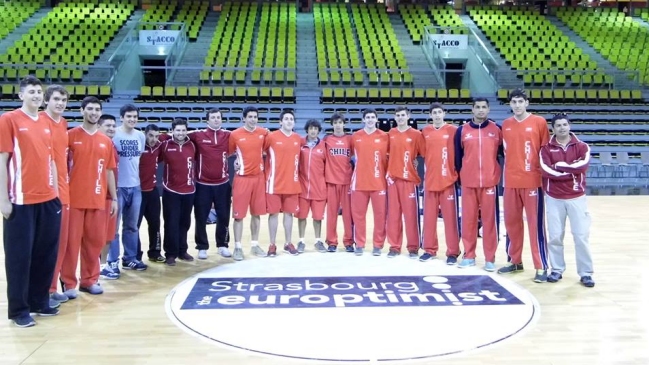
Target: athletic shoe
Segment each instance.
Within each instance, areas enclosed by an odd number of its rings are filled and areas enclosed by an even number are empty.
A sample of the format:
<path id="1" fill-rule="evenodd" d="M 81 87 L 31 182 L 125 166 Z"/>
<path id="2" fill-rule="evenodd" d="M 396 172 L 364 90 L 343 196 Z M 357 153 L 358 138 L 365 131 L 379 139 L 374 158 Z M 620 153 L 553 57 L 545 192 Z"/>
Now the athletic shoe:
<path id="1" fill-rule="evenodd" d="M 304 253 L 306 245 L 305 246 L 304 242 L 300 241 L 297 246 L 297 249 L 298 253 Z M 316 245 L 317 247 L 317 242 Z"/>
<path id="2" fill-rule="evenodd" d="M 558 282 L 561 278 L 562 280 L 562 274 L 558 272 L 551 272 L 551 273 L 547 278 L 547 282 L 554 283 Z"/>
<path id="3" fill-rule="evenodd" d="M 64 303 L 68 301 L 70 299 L 64 294 L 56 292 L 55 292 L 50 294 L 50 299 L 56 300 L 56 301 L 60 303 Z"/>
<path id="4" fill-rule="evenodd" d="M 122 260 L 122 268 L 126 270 L 128 270 L 143 271 L 147 269 L 147 265 L 142 262 L 137 260 L 127 261 Z"/>
<path id="5" fill-rule="evenodd" d="M 448 256 L 446 262 L 447 265 L 455 265 L 457 262 L 457 256 Z"/>
<path id="6" fill-rule="evenodd" d="M 286 252 L 292 255 L 298 255 L 299 253 L 295 247 L 292 243 L 286 243 L 283 248 L 285 252 Z"/>
<path id="7" fill-rule="evenodd" d="M 458 265 L 459 268 L 466 268 L 477 265 L 476 264 L 475 259 L 463 259 Z"/>
<path id="8" fill-rule="evenodd" d="M 198 250 L 198 256 L 197 254 L 198 259 L 202 260 L 206 260 L 208 256 L 207 254 L 207 250 Z"/>
<path id="9" fill-rule="evenodd" d="M 382 249 L 380 248 L 374 247 L 372 251 L 372 255 L 375 256 L 381 256 L 381 253 Z"/>
<path id="10" fill-rule="evenodd" d="M 50 308 L 56 308 L 60 307 L 61 303 L 55 300 L 50 297 L 49 299 L 49 303 L 48 304 Z"/>
<path id="11" fill-rule="evenodd" d="M 168 266 L 176 266 L 176 258 L 172 256 L 170 256 L 165 259 L 165 264 Z"/>
<path id="12" fill-rule="evenodd" d="M 436 258 L 436 255 L 432 255 L 432 254 L 426 252 L 419 257 L 419 261 L 423 262 L 428 261 L 429 261 Z"/>
<path id="13" fill-rule="evenodd" d="M 59 314 L 59 309 L 50 307 L 50 308 L 39 310 L 33 312 L 35 315 L 47 317 L 50 316 L 54 316 Z"/>
<path id="14" fill-rule="evenodd" d="M 362 256 L 364 252 L 364 248 L 360 247 L 356 247 L 354 251 L 354 254 L 357 256 Z"/>
<path id="15" fill-rule="evenodd" d="M 68 297 L 69 300 L 77 299 L 78 293 L 76 289 L 68 289 L 62 288 L 64 289 L 63 294 Z"/>
<path id="16" fill-rule="evenodd" d="M 31 327 L 35 326 L 36 324 L 35 320 L 29 315 L 19 317 L 11 319 L 13 320 L 14 325 L 20 328 L 24 328 Z"/>
<path id="17" fill-rule="evenodd" d="M 355 250 L 353 245 L 348 245 L 350 246 L 345 246 L 345 252 L 350 253 L 355 253 Z"/>
<path id="18" fill-rule="evenodd" d="M 317 251 L 323 253 L 327 252 L 327 249 L 325 247 L 323 242 L 319 241 L 317 242 L 316 242 L 314 246 Z"/>
<path id="19" fill-rule="evenodd" d="M 257 245 L 253 245 L 251 248 L 251 254 L 255 255 L 253 256 L 263 257 L 267 256 L 266 252 L 259 246 Z"/>
<path id="20" fill-rule="evenodd" d="M 232 257 L 232 253 L 230 252 L 229 248 L 225 246 L 222 246 L 218 248 L 218 252 L 222 257 L 227 258 L 228 258 Z"/>
<path id="21" fill-rule="evenodd" d="M 388 254 L 387 255 L 388 258 L 394 258 L 399 255 L 400 255 L 400 252 L 394 249 L 390 249 Z M 379 254 L 380 256 L 380 252 L 379 250 Z M 374 252 L 373 253 L 374 255 Z"/>
<path id="22" fill-rule="evenodd" d="M 595 283 L 591 276 L 583 276 L 580 278 L 580 282 L 583 286 L 588 287 L 594 287 L 595 285 Z"/>
<path id="23" fill-rule="evenodd" d="M 544 270 L 536 270 L 536 272 L 535 276 L 533 280 L 534 282 L 539 283 L 547 282 L 547 272 Z"/>
<path id="24" fill-rule="evenodd" d="M 236 261 L 242 261 L 244 258 L 244 256 L 242 248 L 235 248 L 234 251 L 233 255 L 233 259 Z"/>
<path id="25" fill-rule="evenodd" d="M 490 272 L 494 272 L 496 270 L 495 265 L 493 262 L 486 262 L 484 266 L 484 270 Z"/>
<path id="26" fill-rule="evenodd" d="M 190 262 L 194 261 L 194 257 L 189 254 L 185 252 L 186 253 L 183 253 L 179 254 L 178 259 L 185 261 Z"/>
<path id="27" fill-rule="evenodd" d="M 104 293 L 103 289 L 99 283 L 96 283 L 88 287 L 79 287 L 79 291 L 88 293 L 92 295 L 99 295 Z"/>
<path id="28" fill-rule="evenodd" d="M 110 269 L 115 273 L 117 274 L 121 274 L 119 266 L 119 261 L 113 261 L 115 262 L 106 263 L 110 265 Z"/>
<path id="29" fill-rule="evenodd" d="M 267 257 L 274 257 L 278 254 L 276 252 L 277 248 L 275 244 L 271 244 L 270 246 L 269 244 L 269 248 L 267 253 Z"/>
<path id="30" fill-rule="evenodd" d="M 156 255 L 158 256 L 149 256 L 148 259 L 150 262 L 157 263 L 163 263 L 166 261 L 165 257 L 160 254 Z"/>
<path id="31" fill-rule="evenodd" d="M 523 264 L 511 264 L 509 265 L 501 268 L 496 271 L 500 274 L 510 273 L 514 273 L 524 271 L 524 269 Z"/>
<path id="32" fill-rule="evenodd" d="M 409 258 L 412 259 L 417 259 L 419 255 L 418 256 L 418 252 L 414 251 L 409 251 Z"/>
<path id="33" fill-rule="evenodd" d="M 329 245 L 327 249 L 327 252 L 333 253 L 337 252 L 337 246 L 335 245 Z"/>
<path id="34" fill-rule="evenodd" d="M 106 264 L 102 270 L 100 272 L 100 276 L 105 279 L 108 280 L 116 280 L 120 278 L 120 274 L 113 272 L 108 264 Z"/>

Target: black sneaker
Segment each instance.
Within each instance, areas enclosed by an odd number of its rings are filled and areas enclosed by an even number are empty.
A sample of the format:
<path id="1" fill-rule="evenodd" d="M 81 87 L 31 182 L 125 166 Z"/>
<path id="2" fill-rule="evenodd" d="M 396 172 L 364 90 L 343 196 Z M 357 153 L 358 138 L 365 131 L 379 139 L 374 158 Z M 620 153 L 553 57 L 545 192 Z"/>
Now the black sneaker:
<path id="1" fill-rule="evenodd" d="M 523 264 L 510 264 L 510 265 L 500 268 L 497 272 L 500 274 L 511 273 L 520 272 L 524 270 Z"/>
<path id="2" fill-rule="evenodd" d="M 127 261 L 122 260 L 122 268 L 126 270 L 128 270 L 143 271 L 147 269 L 147 265 L 142 262 L 137 260 Z"/>
<path id="3" fill-rule="evenodd" d="M 536 272 L 535 276 L 533 280 L 534 282 L 539 283 L 547 282 L 547 274 L 546 270 L 536 270 Z"/>
<path id="4" fill-rule="evenodd" d="M 419 257 L 419 261 L 426 262 L 424 261 L 429 261 L 435 258 L 436 256 L 426 252 Z"/>
<path id="5" fill-rule="evenodd" d="M 580 280 L 580 282 L 583 286 L 588 287 L 594 287 L 595 285 L 595 283 L 591 276 L 582 276 Z"/>
<path id="6" fill-rule="evenodd" d="M 186 252 L 184 253 L 179 254 L 178 259 L 185 261 L 190 262 L 194 261 L 194 257 Z"/>
<path id="7" fill-rule="evenodd" d="M 29 315 L 18 317 L 12 319 L 13 323 L 18 327 L 23 328 L 32 327 L 36 325 L 36 324 L 35 320 Z"/>
<path id="8" fill-rule="evenodd" d="M 158 256 L 149 256 L 148 259 L 150 262 L 157 263 L 165 263 L 166 260 L 165 257 L 160 254 L 156 255 Z"/>
<path id="9" fill-rule="evenodd" d="M 446 262 L 447 265 L 453 265 L 457 264 L 457 256 L 448 256 Z"/>
<path id="10" fill-rule="evenodd" d="M 355 252 L 354 247 L 353 245 L 348 245 L 350 246 L 345 246 L 345 252 L 349 253 L 353 253 Z"/>
<path id="11" fill-rule="evenodd" d="M 59 314 L 59 309 L 57 308 L 50 308 L 52 307 L 44 309 L 35 311 L 33 313 L 39 316 L 43 316 L 45 317 L 50 316 L 54 316 Z"/>
<path id="12" fill-rule="evenodd" d="M 328 252 L 332 253 L 337 252 L 337 246 L 333 245 L 329 245 L 327 249 L 327 253 Z"/>
<path id="13" fill-rule="evenodd" d="M 562 274 L 557 272 L 552 272 L 547 278 L 547 282 L 554 283 L 558 282 L 561 278 L 562 280 Z"/>
<path id="14" fill-rule="evenodd" d="M 399 255 L 400 255 L 400 252 L 396 250 L 392 249 L 390 249 L 388 254 L 387 257 L 390 258 L 394 258 Z"/>

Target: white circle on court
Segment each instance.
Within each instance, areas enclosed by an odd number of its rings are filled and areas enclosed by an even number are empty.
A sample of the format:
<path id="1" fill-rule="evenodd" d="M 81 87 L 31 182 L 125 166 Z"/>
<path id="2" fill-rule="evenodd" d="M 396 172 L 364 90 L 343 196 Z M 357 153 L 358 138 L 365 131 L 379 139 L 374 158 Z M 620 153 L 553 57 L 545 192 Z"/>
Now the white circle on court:
<path id="1" fill-rule="evenodd" d="M 497 344 L 518 334 L 535 322 L 540 313 L 538 302 L 528 291 L 508 279 L 475 268 L 461 269 L 447 265 L 441 260 L 421 262 L 402 256 L 392 259 L 367 255 L 359 257 L 343 252 L 333 254 L 309 253 L 297 256 L 281 255 L 275 258 L 252 259 L 219 266 L 187 279 L 171 291 L 166 300 L 167 312 L 172 321 L 184 330 L 226 347 L 254 354 L 294 359 L 302 361 L 383 362 L 437 358 L 465 353 Z"/>

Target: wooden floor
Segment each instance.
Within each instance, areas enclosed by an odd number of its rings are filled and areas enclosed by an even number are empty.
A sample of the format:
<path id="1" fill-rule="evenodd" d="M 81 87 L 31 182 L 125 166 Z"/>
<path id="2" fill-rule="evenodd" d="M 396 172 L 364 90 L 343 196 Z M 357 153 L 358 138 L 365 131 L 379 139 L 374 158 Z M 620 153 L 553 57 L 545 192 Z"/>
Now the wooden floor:
<path id="1" fill-rule="evenodd" d="M 636 364 L 649 365 L 649 271 L 645 266 L 649 261 L 649 196 L 593 196 L 588 199 L 592 218 L 591 242 L 595 265 L 596 288 L 586 289 L 579 285 L 574 264 L 571 236 L 567 235 L 568 245 L 566 255 L 568 270 L 562 281 L 556 284 L 536 284 L 532 282 L 533 269 L 510 277 L 529 290 L 541 304 L 541 317 L 537 324 L 524 334 L 493 347 L 440 361 L 424 361 L 420 363 L 469 364 Z M 190 263 L 180 263 L 174 268 L 151 264 L 146 272 L 124 272 L 119 281 L 101 281 L 106 293 L 99 296 L 81 294 L 79 298 L 62 305 L 60 315 L 49 318 L 37 318 L 38 326 L 26 329 L 15 328 L 8 320 L 0 321 L 0 364 L 270 364 L 301 363 L 282 359 L 261 357 L 223 348 L 190 335 L 174 325 L 168 318 L 164 306 L 165 298 L 172 288 L 186 278 L 209 268 L 231 262 L 210 251 L 209 260 Z M 334 351 L 336 347 L 354 345 L 341 329 L 339 338 L 313 338 Z M 435 328 L 435 318 L 429 318 L 429 326 L 422 326 L 420 334 L 412 338 L 419 340 L 425 337 L 425 331 L 472 331 L 466 328 Z M 248 323 L 242 314 L 240 324 L 252 330 L 264 323 Z M 0 278 L 0 291 L 6 292 L 5 274 L 3 269 Z M 526 245 L 524 253 L 526 267 L 531 268 L 529 249 Z M 267 235 L 267 222 L 262 218 L 262 243 Z M 0 298 L 1 311 L 6 314 L 6 296 Z M 504 257 L 501 246 L 496 265 L 504 264 Z M 413 346 L 427 346 L 422 342 Z"/>

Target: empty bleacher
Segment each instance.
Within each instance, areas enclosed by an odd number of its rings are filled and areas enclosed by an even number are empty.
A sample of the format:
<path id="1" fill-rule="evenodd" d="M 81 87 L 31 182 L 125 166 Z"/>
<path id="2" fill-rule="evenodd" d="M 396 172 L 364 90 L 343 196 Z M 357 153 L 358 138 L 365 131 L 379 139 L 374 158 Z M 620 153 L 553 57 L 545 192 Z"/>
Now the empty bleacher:
<path id="1" fill-rule="evenodd" d="M 297 55 L 296 39 L 297 35 L 295 18 L 296 12 L 296 4 L 282 3 L 262 3 L 258 34 L 253 63 L 254 68 L 271 69 L 275 68 L 282 69 L 287 68 L 287 70 L 277 70 L 251 71 L 251 78 L 253 83 L 277 84 L 294 84 L 296 80 L 296 74 L 295 70 Z"/>
<path id="2" fill-rule="evenodd" d="M 470 7 L 469 15 L 496 48 L 523 80 L 525 85 L 535 87 L 586 88 L 596 87 L 610 88 L 614 79 L 599 71 L 596 63 L 564 33 L 533 9 L 509 8 L 501 8 L 494 6 Z"/>
<path id="3" fill-rule="evenodd" d="M 20 25 L 37 11 L 43 5 L 44 1 L 40 0 L 41 1 L 31 1 L 11 2 L 3 1 L 0 5 L 0 40 L 4 39 L 9 34 L 18 26 Z"/>
<path id="4" fill-rule="evenodd" d="M 645 50 L 649 43 L 649 29 L 616 9 L 608 8 L 560 8 L 557 13 L 557 17 L 618 68 L 622 70 L 633 71 L 638 70 L 640 74 L 640 81 L 649 86 L 649 55 Z"/>

